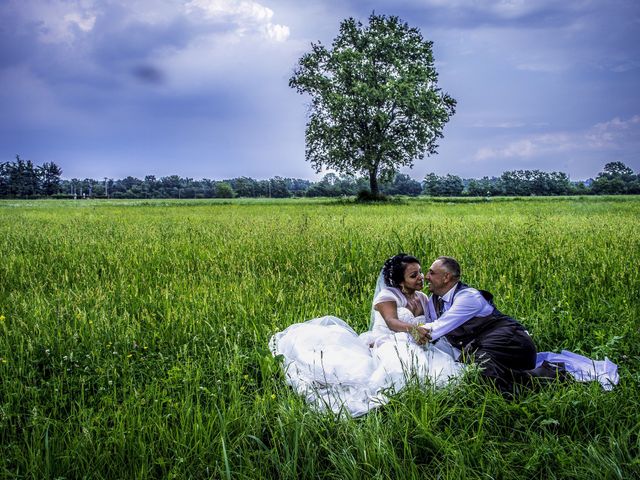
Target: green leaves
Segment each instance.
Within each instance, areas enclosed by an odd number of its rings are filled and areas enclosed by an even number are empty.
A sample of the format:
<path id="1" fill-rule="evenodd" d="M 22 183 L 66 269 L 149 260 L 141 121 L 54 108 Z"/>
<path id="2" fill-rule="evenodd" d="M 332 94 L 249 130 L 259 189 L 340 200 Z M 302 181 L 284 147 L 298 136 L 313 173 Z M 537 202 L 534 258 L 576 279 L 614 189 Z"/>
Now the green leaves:
<path id="1" fill-rule="evenodd" d="M 306 157 L 319 172 L 324 168 L 334 169 L 342 174 L 364 173 L 369 175 L 371 191 L 374 195 L 378 193 L 378 179 L 391 176 L 401 166 L 412 166 L 414 160 L 437 152 L 436 139 L 441 138 L 444 126 L 454 112 L 455 100 L 437 88 L 437 74 L 433 64 L 432 43 L 424 40 L 418 30 L 403 23 L 397 17 L 371 14 L 367 27 L 351 18 L 343 21 L 330 50 L 319 44 L 312 44 L 312 50 L 301 58 L 288 84 L 300 93 L 311 95 L 311 107 L 306 130 Z"/>

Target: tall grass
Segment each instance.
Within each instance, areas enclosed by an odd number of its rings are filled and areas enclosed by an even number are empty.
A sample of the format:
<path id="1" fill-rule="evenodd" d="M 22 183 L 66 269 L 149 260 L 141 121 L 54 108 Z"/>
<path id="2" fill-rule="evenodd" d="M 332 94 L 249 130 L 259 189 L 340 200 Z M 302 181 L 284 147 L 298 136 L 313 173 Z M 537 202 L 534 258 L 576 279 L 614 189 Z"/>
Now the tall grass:
<path id="1" fill-rule="evenodd" d="M 640 472 L 640 270 L 640 199 L 633 197 L 509 201 L 441 202 L 410 200 L 384 206 L 315 201 L 0 202 L 0 476 L 7 478 L 505 478 L 631 478 Z M 411 252 L 428 263 L 443 253 L 459 258 L 466 282 L 494 292 L 499 308 L 524 322 L 541 350 L 569 349 L 596 358 L 609 357 L 620 366 L 621 382 L 611 393 L 594 384 L 552 385 L 508 401 L 472 378 L 442 391 L 410 386 L 383 408 L 357 420 L 315 413 L 285 385 L 280 366 L 266 347 L 269 336 L 291 324 L 327 314 L 337 315 L 362 332 L 368 327 L 372 291 L 383 260 L 399 251 Z"/>

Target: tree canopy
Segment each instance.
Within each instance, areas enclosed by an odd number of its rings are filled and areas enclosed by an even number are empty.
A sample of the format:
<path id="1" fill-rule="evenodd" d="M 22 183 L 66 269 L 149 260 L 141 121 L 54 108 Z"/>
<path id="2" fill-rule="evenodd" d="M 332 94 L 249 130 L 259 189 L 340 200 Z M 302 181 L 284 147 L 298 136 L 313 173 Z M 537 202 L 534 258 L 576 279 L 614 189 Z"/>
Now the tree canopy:
<path id="1" fill-rule="evenodd" d="M 16 162 L 4 162 L 0 163 L 0 197 L 31 197 L 41 195 L 49 196 L 58 193 L 60 186 L 62 170 L 55 163 L 51 162 L 45 163 L 41 166 L 37 166 L 30 160 L 22 160 L 19 155 L 16 155 Z"/>
<path id="2" fill-rule="evenodd" d="M 602 172 L 599 173 L 592 185 L 592 189 L 594 193 L 603 194 L 616 194 L 621 193 L 636 194 L 640 193 L 640 175 L 635 175 L 632 169 L 621 162 L 610 162 L 605 165 Z"/>
<path id="3" fill-rule="evenodd" d="M 352 18 L 344 19 L 330 49 L 319 43 L 311 44 L 311 51 L 300 59 L 288 85 L 300 92 L 311 95 L 311 108 L 306 130 L 306 157 L 318 172 L 326 167 L 344 174 L 360 173 L 368 175 L 371 192 L 375 197 L 379 191 L 378 181 L 391 178 L 400 167 L 413 165 L 414 160 L 435 153 L 445 125 L 455 110 L 455 100 L 437 88 L 437 76 L 432 51 L 432 42 L 425 41 L 418 29 L 410 27 L 395 16 L 370 15 L 367 27 Z"/>

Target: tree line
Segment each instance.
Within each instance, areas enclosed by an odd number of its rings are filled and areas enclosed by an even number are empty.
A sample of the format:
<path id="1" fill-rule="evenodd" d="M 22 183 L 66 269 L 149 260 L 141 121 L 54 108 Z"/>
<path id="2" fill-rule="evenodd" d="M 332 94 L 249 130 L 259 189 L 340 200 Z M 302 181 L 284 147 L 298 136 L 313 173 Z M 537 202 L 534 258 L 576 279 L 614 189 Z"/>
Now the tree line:
<path id="1" fill-rule="evenodd" d="M 51 196 L 61 193 L 61 182 L 60 178 L 62 171 L 59 166 L 51 162 L 45 163 L 40 166 L 36 166 L 31 160 L 22 160 L 19 155 L 16 155 L 16 162 L 0 162 L 0 197 L 8 198 L 23 198 L 41 196 Z"/>
<path id="2" fill-rule="evenodd" d="M 239 177 L 217 181 L 209 179 L 195 180 L 174 175 L 157 178 L 150 174 L 141 179 L 130 176 L 122 179 L 62 179 L 62 169 L 53 162 L 36 165 L 30 160 L 24 160 L 16 155 L 16 161 L 0 163 L 0 198 L 35 198 L 42 197 L 65 198 L 246 198 L 330 197 L 353 196 L 368 191 L 370 186 L 369 178 L 328 173 L 317 182 L 302 179 L 277 177 L 265 180 L 258 180 L 248 177 Z M 480 179 L 464 179 L 455 175 L 440 176 L 429 172 L 421 182 L 399 172 L 391 179 L 380 183 L 380 191 L 386 195 L 424 195 L 440 197 L 467 196 L 532 196 L 602 194 L 640 194 L 640 176 L 621 162 L 609 162 L 594 180 L 572 182 L 564 172 L 545 172 L 538 170 L 519 170 L 505 171 L 500 177 L 484 177 Z"/>

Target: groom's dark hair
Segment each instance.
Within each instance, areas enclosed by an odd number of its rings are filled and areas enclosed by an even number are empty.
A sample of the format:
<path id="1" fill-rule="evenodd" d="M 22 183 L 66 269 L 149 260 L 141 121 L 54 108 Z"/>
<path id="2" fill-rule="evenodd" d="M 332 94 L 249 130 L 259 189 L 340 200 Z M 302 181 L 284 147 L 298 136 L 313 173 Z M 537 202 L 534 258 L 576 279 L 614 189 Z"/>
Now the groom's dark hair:
<path id="1" fill-rule="evenodd" d="M 447 270 L 452 276 L 456 278 L 460 278 L 461 272 L 460 266 L 458 262 L 454 258 L 446 256 L 441 256 L 436 259 L 440 261 L 445 270 Z"/>
<path id="2" fill-rule="evenodd" d="M 386 260 L 383 269 L 384 283 L 389 286 L 398 288 L 404 279 L 404 274 L 407 264 L 417 263 L 420 264 L 420 261 L 415 257 L 404 253 L 400 253 Z"/>

